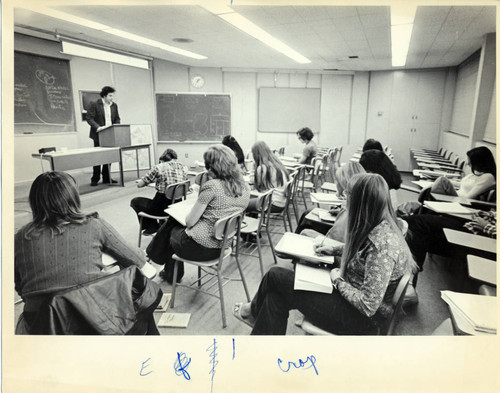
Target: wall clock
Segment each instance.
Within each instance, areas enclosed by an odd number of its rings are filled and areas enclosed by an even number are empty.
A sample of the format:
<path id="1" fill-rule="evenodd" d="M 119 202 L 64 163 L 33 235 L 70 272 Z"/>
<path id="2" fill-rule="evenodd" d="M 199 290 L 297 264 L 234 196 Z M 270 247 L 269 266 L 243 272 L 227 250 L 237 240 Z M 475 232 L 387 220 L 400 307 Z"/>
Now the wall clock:
<path id="1" fill-rule="evenodd" d="M 200 88 L 204 86 L 205 82 L 204 78 L 203 77 L 199 75 L 196 75 L 191 78 L 191 83 L 194 88 Z"/>

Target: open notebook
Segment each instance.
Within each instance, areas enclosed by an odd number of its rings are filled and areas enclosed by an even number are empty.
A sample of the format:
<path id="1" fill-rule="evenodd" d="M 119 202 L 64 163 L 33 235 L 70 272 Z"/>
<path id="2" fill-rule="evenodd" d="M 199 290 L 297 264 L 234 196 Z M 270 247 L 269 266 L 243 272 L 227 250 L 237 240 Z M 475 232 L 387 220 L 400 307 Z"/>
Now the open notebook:
<path id="1" fill-rule="evenodd" d="M 275 249 L 278 253 L 285 254 L 302 259 L 309 262 L 332 264 L 334 263 L 334 257 L 332 256 L 317 255 L 314 251 L 313 244 L 318 241 L 312 238 L 293 233 L 286 232 L 276 246 Z M 332 240 L 328 242 L 335 242 L 334 245 L 342 245 L 343 243 Z"/>
<path id="2" fill-rule="evenodd" d="M 492 334 L 496 334 L 497 329 L 496 310 L 497 298 L 493 296 L 486 296 L 461 293 L 446 290 L 441 292 L 441 297 L 449 306 L 461 330 L 469 333 L 474 334 L 471 328 L 475 331 Z"/>

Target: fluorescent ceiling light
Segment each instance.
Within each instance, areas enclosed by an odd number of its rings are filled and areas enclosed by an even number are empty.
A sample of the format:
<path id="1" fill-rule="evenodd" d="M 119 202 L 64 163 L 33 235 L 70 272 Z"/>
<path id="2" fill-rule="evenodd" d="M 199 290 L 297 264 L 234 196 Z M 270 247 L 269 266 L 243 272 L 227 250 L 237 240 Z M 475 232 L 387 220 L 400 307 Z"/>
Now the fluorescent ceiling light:
<path id="1" fill-rule="evenodd" d="M 145 69 L 149 69 L 149 63 L 147 60 L 125 55 L 94 48 L 63 41 L 62 42 L 62 53 L 99 60 L 121 64 Z"/>
<path id="2" fill-rule="evenodd" d="M 202 7 L 239 29 L 292 59 L 301 64 L 311 63 L 311 61 L 297 52 L 256 25 L 252 22 L 235 12 L 229 7 L 222 5 L 220 6 L 202 5 Z"/>
<path id="3" fill-rule="evenodd" d="M 59 19 L 110 34 L 136 42 L 188 57 L 201 60 L 208 57 L 201 55 L 156 41 L 137 35 L 113 28 L 109 26 L 63 12 L 43 7 L 38 7 L 22 6 L 22 8 L 51 17 Z"/>
<path id="4" fill-rule="evenodd" d="M 391 6 L 391 39 L 392 61 L 392 67 L 405 66 L 411 37 L 416 10 L 416 6 L 396 5 L 398 6 Z"/>

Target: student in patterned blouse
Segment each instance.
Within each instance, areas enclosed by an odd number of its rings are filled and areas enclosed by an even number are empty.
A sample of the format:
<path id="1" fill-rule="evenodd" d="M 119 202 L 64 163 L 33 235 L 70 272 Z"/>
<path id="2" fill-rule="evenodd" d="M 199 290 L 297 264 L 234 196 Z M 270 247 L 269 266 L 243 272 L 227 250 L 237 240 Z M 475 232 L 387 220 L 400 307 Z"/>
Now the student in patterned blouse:
<path id="1" fill-rule="evenodd" d="M 200 261 L 210 260 L 218 257 L 220 253 L 221 242 L 214 237 L 214 225 L 220 219 L 245 210 L 249 202 L 250 190 L 244 179 L 235 155 L 231 149 L 223 145 L 213 145 L 204 154 L 205 165 L 209 175 L 209 179 L 200 188 L 197 200 L 186 219 L 187 228 L 183 226 L 172 218 L 168 219 L 158 232 L 147 250 L 147 254 L 154 262 L 165 265 L 164 269 L 159 275 L 169 283 L 172 283 L 174 262 L 171 257 L 174 253 L 183 258 Z M 180 281 L 184 273 L 183 263 L 179 263 L 177 281 Z"/>
<path id="2" fill-rule="evenodd" d="M 334 288 L 332 294 L 294 290 L 294 271 L 279 267 L 273 267 L 262 279 L 257 293 L 251 303 L 236 303 L 233 314 L 239 319 L 253 326 L 252 335 L 278 335 L 286 333 L 289 310 L 297 309 L 315 324 L 322 328 L 337 334 L 369 334 L 374 331 L 377 319 L 387 317 L 392 306 L 391 299 L 400 279 L 409 267 L 410 254 L 407 245 L 399 228 L 391 204 L 387 184 L 381 176 L 376 174 L 361 174 L 353 177 L 348 186 L 348 219 L 346 244 L 340 247 L 317 246 L 316 252 L 331 255 L 342 255 L 341 267 L 331 271 L 330 275 Z"/>
<path id="3" fill-rule="evenodd" d="M 153 199 L 142 197 L 137 197 L 132 199 L 130 204 L 132 208 L 136 213 L 143 212 L 148 214 L 160 216 L 164 215 L 164 210 L 171 204 L 171 200 L 167 199 L 165 195 L 165 190 L 169 185 L 187 180 L 187 174 L 188 170 L 187 166 L 181 163 L 177 162 L 177 153 L 172 149 L 166 149 L 159 159 L 160 163 L 156 165 L 141 179 L 137 182 L 137 187 L 141 188 L 153 182 L 156 182 L 156 188 L 157 192 Z M 158 231 L 159 225 L 158 221 L 148 218 L 143 218 L 143 235 L 150 235 Z"/>

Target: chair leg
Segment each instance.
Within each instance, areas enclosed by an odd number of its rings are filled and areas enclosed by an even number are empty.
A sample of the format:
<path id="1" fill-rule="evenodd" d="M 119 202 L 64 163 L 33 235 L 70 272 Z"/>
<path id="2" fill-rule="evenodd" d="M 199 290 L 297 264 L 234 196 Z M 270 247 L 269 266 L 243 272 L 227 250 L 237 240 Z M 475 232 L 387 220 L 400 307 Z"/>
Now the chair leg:
<path id="1" fill-rule="evenodd" d="M 269 230 L 269 229 L 266 225 L 266 231 L 269 243 L 272 253 L 275 264 L 277 264 L 277 260 L 273 244 Z"/>
<path id="2" fill-rule="evenodd" d="M 243 271 L 240 264 L 239 259 L 237 254 L 236 253 L 235 258 L 236 262 L 240 275 L 244 289 L 248 302 L 250 302 L 251 301 L 248 289 L 245 278 L 244 279 Z"/>
<path id="3" fill-rule="evenodd" d="M 260 238 L 260 233 L 256 233 L 256 238 L 258 251 L 259 259 L 261 274 L 262 278 L 264 275 L 263 262 L 261 249 Z"/>
<path id="4" fill-rule="evenodd" d="M 175 260 L 174 263 L 173 281 L 172 284 L 172 293 L 170 305 L 170 308 L 174 308 L 175 299 L 175 295 L 177 283 L 177 281 L 178 265 L 179 261 Z"/>
<path id="5" fill-rule="evenodd" d="M 198 266 L 198 286 L 200 289 L 201 285 L 201 268 L 202 267 Z"/>
<path id="6" fill-rule="evenodd" d="M 305 191 L 303 189 L 301 193 L 302 195 L 302 197 L 304 204 L 305 209 L 308 210 L 308 208 L 305 195 Z"/>
<path id="7" fill-rule="evenodd" d="M 221 306 L 222 320 L 223 324 L 223 328 L 226 328 L 227 324 L 226 321 L 225 308 L 224 303 L 223 288 L 222 281 L 220 273 L 220 266 L 217 266 L 217 276 L 219 288 L 220 302 Z"/>
<path id="8" fill-rule="evenodd" d="M 142 233 L 142 223 L 143 217 L 141 216 L 139 220 L 139 230 L 138 241 L 138 245 L 139 249 L 141 247 Z"/>
<path id="9" fill-rule="evenodd" d="M 286 233 L 288 231 L 287 226 L 286 220 L 286 216 L 287 212 L 285 210 L 283 213 L 282 219 L 283 218 L 284 229 Z"/>
<path id="10" fill-rule="evenodd" d="M 290 228 L 290 232 L 293 232 L 292 222 L 290 213 L 288 210 L 287 213 Z"/>

